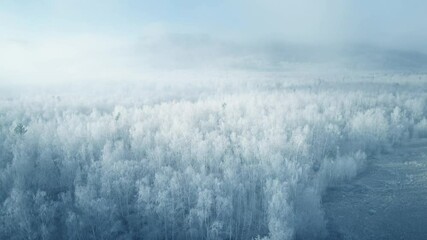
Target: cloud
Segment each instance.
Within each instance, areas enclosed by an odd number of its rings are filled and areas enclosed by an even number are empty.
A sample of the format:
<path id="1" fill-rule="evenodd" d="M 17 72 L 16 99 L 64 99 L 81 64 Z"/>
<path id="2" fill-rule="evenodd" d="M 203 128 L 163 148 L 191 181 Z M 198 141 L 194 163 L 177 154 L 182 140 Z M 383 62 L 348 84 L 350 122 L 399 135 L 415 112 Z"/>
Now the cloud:
<path id="1" fill-rule="evenodd" d="M 95 35 L 79 35 L 81 36 L 55 37 L 46 37 L 39 39 L 32 38 L 25 40 L 2 39 L 0 43 L 0 50 L 2 54 L 0 57 L 0 69 L 1 73 L 0 78 L 3 81 L 15 81 L 32 83 L 37 82 L 53 83 L 62 81 L 111 79 L 118 78 L 129 77 L 133 74 L 129 70 L 129 63 L 127 57 L 122 55 L 128 51 L 130 45 L 128 40 L 115 37 Z"/>
<path id="2" fill-rule="evenodd" d="M 169 32 L 162 27 L 153 26 L 142 32 L 136 37 L 101 34 L 77 34 L 53 36 L 33 36 L 10 39 L 0 39 L 0 84 L 16 83 L 23 84 L 50 84 L 72 82 L 84 82 L 138 81 L 149 80 L 153 77 L 154 72 L 169 71 L 184 69 L 223 69 L 231 65 L 240 58 L 230 44 L 213 38 L 207 35 Z"/>
<path id="3" fill-rule="evenodd" d="M 147 72 L 153 69 L 161 70 L 199 68 L 218 68 L 243 67 L 247 69 L 268 68 L 276 67 L 287 61 L 301 61 L 314 58 L 327 62 L 329 56 L 340 57 L 336 48 L 347 47 L 361 43 L 378 47 L 420 51 L 427 51 L 424 43 L 427 39 L 425 24 L 427 18 L 423 12 L 427 7 L 427 3 L 420 0 L 405 2 L 401 0 L 379 1 L 307 0 L 248 0 L 224 0 L 217 3 L 209 2 L 204 3 L 187 0 L 181 5 L 168 0 L 152 3 L 145 1 L 120 1 L 110 0 L 102 3 L 91 1 L 57 1 L 45 0 L 39 4 L 6 2 L 0 10 L 0 29 L 6 37 L 0 39 L 0 83 L 20 82 L 25 83 L 48 83 L 80 81 L 102 81 L 137 80 L 150 78 Z"/>

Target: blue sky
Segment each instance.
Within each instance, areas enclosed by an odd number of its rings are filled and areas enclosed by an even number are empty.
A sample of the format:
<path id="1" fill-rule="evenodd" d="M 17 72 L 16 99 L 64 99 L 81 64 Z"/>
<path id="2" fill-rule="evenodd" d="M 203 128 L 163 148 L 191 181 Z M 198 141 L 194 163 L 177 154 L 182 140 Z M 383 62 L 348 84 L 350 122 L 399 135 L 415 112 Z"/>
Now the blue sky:
<path id="1" fill-rule="evenodd" d="M 198 39 L 202 36 L 217 42 L 231 41 L 239 43 L 276 41 L 280 42 L 317 45 L 340 45 L 365 44 L 402 49 L 424 51 L 427 38 L 427 1 L 421 0 L 281 0 L 223 0 L 209 1 L 183 0 L 179 1 L 165 0 L 152 1 L 120 0 L 65 0 L 61 1 L 49 0 L 0 0 L 0 7 L 0 81 L 9 81 L 19 79 L 58 79 L 65 72 L 70 79 L 100 79 L 108 77 L 115 78 L 121 76 L 136 78 L 141 75 L 140 71 L 143 55 L 156 56 L 154 49 L 147 52 L 145 48 L 153 48 L 153 41 L 157 45 L 167 43 L 163 48 L 162 53 L 181 51 L 174 46 L 174 34 L 186 35 L 189 40 L 187 48 L 191 48 L 194 38 Z M 167 55 L 155 58 L 156 62 L 171 62 Z M 98 74 L 103 70 L 107 70 L 111 73 Z M 202 50 L 211 54 L 216 50 Z"/>
<path id="2" fill-rule="evenodd" d="M 234 26 L 240 28 L 239 18 L 234 4 L 227 3 L 223 1 L 172 1 L 168 0 L 152 1 L 118 1 L 114 0 L 96 1 L 84 1 L 80 0 L 72 1 L 50 1 L 46 0 L 36 1 L 7 1 L 0 1 L 0 15 L 4 21 L 0 25 L 2 29 L 12 33 L 21 31 L 46 34 L 65 33 L 65 34 L 87 32 L 95 33 L 136 34 L 148 26 L 157 25 L 167 26 L 172 31 L 186 31 L 191 30 L 198 32 L 235 30 Z"/>
<path id="3" fill-rule="evenodd" d="M 48 35 L 61 33 L 66 34 L 88 32 L 94 33 L 123 34 L 140 34 L 144 28 L 155 25 L 162 26 L 170 31 L 191 31 L 195 33 L 207 33 L 213 35 L 252 38 L 272 37 L 286 39 L 292 41 L 311 40 L 340 41 L 352 39 L 356 41 L 378 40 L 384 35 L 394 37 L 398 39 L 424 37 L 427 27 L 427 18 L 425 12 L 427 8 L 427 2 L 422 0 L 375 0 L 371 1 L 365 0 L 262 0 L 226 0 L 206 1 L 184 0 L 177 1 L 167 0 L 151 1 L 121 0 L 106 0 L 102 1 L 86 0 L 64 0 L 60 1 L 50 0 L 31 1 L 27 0 L 2 0 L 0 3 L 1 31 L 8 35 L 27 33 Z M 371 39 L 366 35 L 373 35 Z"/>

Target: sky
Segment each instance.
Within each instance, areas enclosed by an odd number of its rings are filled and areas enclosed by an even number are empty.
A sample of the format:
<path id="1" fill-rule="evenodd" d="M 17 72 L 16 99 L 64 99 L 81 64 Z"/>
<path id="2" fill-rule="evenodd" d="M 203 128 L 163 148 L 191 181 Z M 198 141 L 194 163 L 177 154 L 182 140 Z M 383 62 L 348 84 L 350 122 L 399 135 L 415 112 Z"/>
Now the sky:
<path id="1" fill-rule="evenodd" d="M 173 1 L 169 0 L 147 1 L 127 0 L 62 0 L 0 0 L 0 83 L 22 82 L 26 83 L 43 82 L 48 83 L 66 81 L 141 79 L 148 70 L 154 68 L 170 69 L 183 68 L 190 66 L 215 66 L 232 65 L 244 58 L 247 59 L 252 46 L 274 43 L 323 46 L 345 46 L 361 44 L 424 52 L 427 38 L 427 1 L 421 0 L 270 0 L 208 0 L 204 1 L 190 0 Z"/>

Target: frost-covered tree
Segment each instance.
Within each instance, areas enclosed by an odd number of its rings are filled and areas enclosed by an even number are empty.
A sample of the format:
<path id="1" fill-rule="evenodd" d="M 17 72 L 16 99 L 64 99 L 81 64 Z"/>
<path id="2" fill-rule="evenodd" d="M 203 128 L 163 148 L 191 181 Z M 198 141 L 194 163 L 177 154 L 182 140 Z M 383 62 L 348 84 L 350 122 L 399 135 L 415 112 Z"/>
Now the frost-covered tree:
<path id="1" fill-rule="evenodd" d="M 223 95 L 212 95 L 192 101 L 176 99 L 155 104 L 130 104 L 119 99 L 97 101 L 86 98 L 79 99 L 62 97 L 60 101 L 49 98 L 0 101 L 0 239 L 277 239 L 312 238 L 326 236 L 321 200 L 322 195 L 330 184 L 354 177 L 364 166 L 370 155 L 397 144 L 412 136 L 426 137 L 426 93 L 403 88 L 390 92 L 384 83 L 384 90 L 349 90 L 345 87 L 321 88 L 311 91 L 304 88 L 292 89 L 244 91 Z"/>

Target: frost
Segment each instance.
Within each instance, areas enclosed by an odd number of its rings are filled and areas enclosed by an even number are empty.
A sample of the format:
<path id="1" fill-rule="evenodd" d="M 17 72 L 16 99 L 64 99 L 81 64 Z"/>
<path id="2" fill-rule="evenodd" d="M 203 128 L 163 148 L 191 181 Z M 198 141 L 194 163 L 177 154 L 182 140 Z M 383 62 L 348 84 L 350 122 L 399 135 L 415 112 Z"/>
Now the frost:
<path id="1" fill-rule="evenodd" d="M 26 133 L 27 132 L 27 128 L 21 123 L 19 123 L 19 125 L 18 123 L 14 129 L 14 132 L 19 135 L 22 135 Z"/>
<path id="2" fill-rule="evenodd" d="M 427 137 L 425 93 L 402 87 L 393 92 L 384 84 L 384 89 L 366 90 L 342 86 L 314 89 L 310 87 L 272 89 L 260 88 L 223 94 L 212 94 L 190 100 L 180 98 L 145 104 L 129 103 L 132 98 L 98 99 L 83 96 L 79 98 L 63 96 L 60 101 L 49 97 L 29 98 L 17 98 L 0 103 L 0 239 L 269 239 L 320 238 L 326 235 L 322 196 L 331 184 L 351 179 L 363 170 L 372 155 L 412 137 Z"/>

